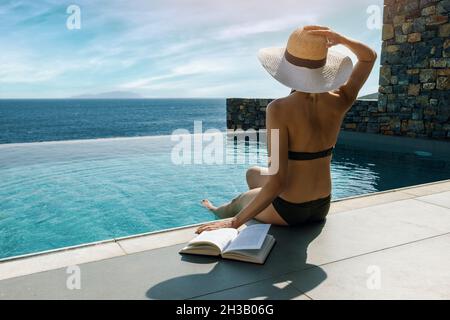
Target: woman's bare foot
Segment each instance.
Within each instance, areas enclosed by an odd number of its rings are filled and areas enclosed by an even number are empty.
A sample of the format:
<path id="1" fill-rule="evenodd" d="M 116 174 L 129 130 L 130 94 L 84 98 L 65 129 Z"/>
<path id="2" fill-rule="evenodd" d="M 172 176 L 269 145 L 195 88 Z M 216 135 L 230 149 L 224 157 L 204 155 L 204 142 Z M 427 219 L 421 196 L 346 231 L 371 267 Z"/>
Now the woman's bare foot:
<path id="1" fill-rule="evenodd" d="M 218 208 L 216 207 L 207 199 L 203 199 L 201 202 L 202 205 L 208 209 L 212 211 L 214 211 Z"/>

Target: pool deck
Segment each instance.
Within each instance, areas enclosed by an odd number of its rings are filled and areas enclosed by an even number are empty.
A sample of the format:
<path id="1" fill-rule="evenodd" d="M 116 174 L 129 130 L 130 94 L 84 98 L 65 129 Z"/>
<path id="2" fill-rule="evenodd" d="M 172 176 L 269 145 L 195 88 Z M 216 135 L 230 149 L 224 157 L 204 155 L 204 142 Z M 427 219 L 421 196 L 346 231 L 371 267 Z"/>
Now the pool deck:
<path id="1" fill-rule="evenodd" d="M 271 226 L 269 232 L 278 240 L 264 265 L 259 265 L 218 259 L 213 257 L 180 255 L 177 251 L 194 236 L 195 225 L 159 232 L 112 240 L 12 259 L 0 262 L 0 299 L 307 299 L 450 299 L 450 180 L 437 182 L 342 199 L 332 202 L 331 212 L 325 224 L 293 228 Z M 79 265 L 81 289 L 67 289 L 68 276 L 67 266 Z"/>

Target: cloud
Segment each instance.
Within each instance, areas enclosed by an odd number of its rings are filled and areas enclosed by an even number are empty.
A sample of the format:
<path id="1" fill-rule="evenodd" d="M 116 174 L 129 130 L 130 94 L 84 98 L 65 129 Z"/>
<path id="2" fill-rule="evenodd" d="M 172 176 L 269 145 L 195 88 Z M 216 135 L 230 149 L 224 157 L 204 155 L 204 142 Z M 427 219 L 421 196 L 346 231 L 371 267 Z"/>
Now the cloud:
<path id="1" fill-rule="evenodd" d="M 250 36 L 263 33 L 280 31 L 290 29 L 306 24 L 311 24 L 317 22 L 317 16 L 312 14 L 309 14 L 300 16 L 299 15 L 265 20 L 261 21 L 253 22 L 248 22 L 243 24 L 239 24 L 227 27 L 220 31 L 217 38 L 224 40 L 230 39 L 234 39 L 242 37 Z"/>
<path id="2" fill-rule="evenodd" d="M 4 97 L 8 91 L 30 96 L 38 93 L 49 97 L 62 94 L 73 95 L 84 92 L 109 91 L 120 89 L 138 89 L 142 95 L 171 95 L 180 94 L 200 96 L 221 95 L 244 95 L 244 90 L 254 95 L 275 95 L 284 91 L 268 78 L 264 78 L 255 57 L 258 48 L 265 46 L 284 45 L 290 30 L 300 25 L 317 23 L 330 24 L 339 29 L 350 30 L 350 35 L 360 40 L 375 43 L 380 35 L 357 27 L 365 28 L 366 7 L 370 4 L 382 4 L 382 0 L 348 0 L 337 5 L 334 0 L 313 1 L 305 0 L 245 0 L 214 1 L 200 0 L 137 0 L 132 3 L 118 0 L 101 0 L 97 1 L 77 0 L 82 16 L 82 30 L 68 31 L 65 27 L 66 5 L 57 0 L 19 0 L 0 3 L 0 28 L 2 35 L 0 42 L 0 80 L 2 87 L 0 95 Z M 348 8 L 353 10 L 351 15 L 347 14 Z"/>
<path id="3" fill-rule="evenodd" d="M 200 75 L 216 74 L 218 72 L 229 72 L 233 70 L 233 66 L 229 60 L 225 58 L 204 58 L 200 59 L 192 60 L 184 64 L 172 66 L 169 71 L 163 74 L 155 76 L 136 80 L 119 85 L 119 88 L 130 89 L 154 89 L 160 87 L 154 83 L 158 82 L 163 85 L 169 80 L 176 78 L 189 76 Z"/>
<path id="4" fill-rule="evenodd" d="M 44 82 L 53 79 L 60 74 L 61 74 L 61 70 L 43 70 L 32 65 L 25 63 L 12 63 L 4 64 L 0 63 L 0 83 L 8 83 L 12 84 L 17 83 L 26 83 L 33 84 L 39 82 Z"/>
<path id="5" fill-rule="evenodd" d="M 15 53 L 11 53 L 4 49 L 2 55 L 0 58 L 0 83 L 32 83 L 49 81 L 63 72 L 64 70 L 54 65 L 45 67 L 41 64 L 34 63 L 36 62 L 28 56 L 27 58 L 24 54 Z"/>
<path id="6" fill-rule="evenodd" d="M 99 61 L 100 57 L 95 57 L 84 59 L 70 59 L 67 57 L 41 57 L 38 53 L 19 47 L 3 46 L 0 58 L 0 83 L 9 84 L 29 84 L 50 83 L 53 81 L 57 81 L 58 77 L 73 73 L 82 72 L 86 73 L 91 72 L 100 66 L 101 62 Z"/>
<path id="7" fill-rule="evenodd" d="M 177 66 L 173 68 L 173 73 L 178 76 L 183 75 L 189 75 L 203 73 L 211 73 L 220 71 L 227 70 L 228 61 L 221 59 L 202 59 L 200 60 L 195 60 L 183 65 Z"/>

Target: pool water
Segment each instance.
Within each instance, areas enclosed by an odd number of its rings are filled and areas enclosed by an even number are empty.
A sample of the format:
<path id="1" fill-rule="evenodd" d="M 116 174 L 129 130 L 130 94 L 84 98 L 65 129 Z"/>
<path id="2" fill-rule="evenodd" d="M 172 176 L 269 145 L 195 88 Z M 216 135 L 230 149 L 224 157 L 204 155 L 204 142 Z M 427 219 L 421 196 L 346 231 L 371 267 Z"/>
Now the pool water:
<path id="1" fill-rule="evenodd" d="M 201 199 L 208 198 L 218 205 L 246 190 L 245 172 L 249 165 L 266 165 L 266 147 L 264 143 L 251 142 L 247 145 L 227 143 L 225 153 L 227 162 L 223 164 L 172 164 L 171 152 L 174 143 L 168 136 L 128 138 L 0 145 L 0 258 L 8 257 L 84 243 L 198 223 L 215 219 L 214 215 L 199 205 Z M 450 178 L 450 161 L 425 154 L 406 152 L 383 152 L 338 145 L 334 152 L 332 163 L 333 199 Z M 258 159 L 234 164 L 230 159 L 243 159 L 250 154 L 259 154 Z"/>

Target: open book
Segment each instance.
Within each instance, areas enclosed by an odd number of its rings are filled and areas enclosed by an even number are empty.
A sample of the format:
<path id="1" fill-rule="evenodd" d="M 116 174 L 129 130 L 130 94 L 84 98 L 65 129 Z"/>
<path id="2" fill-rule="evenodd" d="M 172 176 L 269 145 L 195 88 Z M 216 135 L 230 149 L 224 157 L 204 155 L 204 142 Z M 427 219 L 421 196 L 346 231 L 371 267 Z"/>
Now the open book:
<path id="1" fill-rule="evenodd" d="M 275 243 L 275 238 L 271 235 L 267 233 L 271 224 L 258 224 L 247 226 L 240 231 L 233 228 L 225 228 L 209 231 L 204 231 L 192 240 L 183 248 L 178 253 L 196 254 L 203 255 L 220 256 L 223 258 L 255 263 L 263 264 Z"/>

